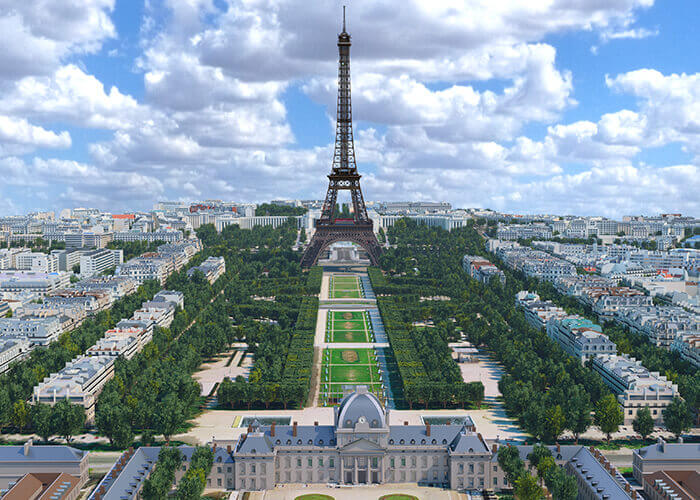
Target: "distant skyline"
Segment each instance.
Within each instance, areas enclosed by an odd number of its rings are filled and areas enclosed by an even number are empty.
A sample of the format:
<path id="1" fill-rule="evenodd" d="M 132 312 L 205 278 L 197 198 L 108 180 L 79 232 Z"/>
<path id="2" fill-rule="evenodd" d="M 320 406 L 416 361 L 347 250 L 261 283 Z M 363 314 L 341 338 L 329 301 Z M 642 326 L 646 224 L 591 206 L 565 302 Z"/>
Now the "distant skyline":
<path id="1" fill-rule="evenodd" d="M 318 199 L 324 196 L 331 164 L 335 114 L 337 47 L 343 4 L 348 5 L 348 30 L 353 38 L 351 65 L 357 158 L 366 200 L 447 200 L 457 207 L 483 207 L 505 212 L 598 215 L 616 218 L 632 214 L 681 213 L 700 216 L 700 67 L 695 53 L 700 41 L 696 27 L 700 6 L 680 0 L 595 0 L 536 2 L 466 0 L 346 2 L 183 0 L 53 0 L 39 8 L 32 2 L 14 2 L 0 11 L 0 194 L 0 215 L 86 206 L 115 212 L 150 209 L 155 201 L 218 198 L 252 203 L 281 198 Z"/>

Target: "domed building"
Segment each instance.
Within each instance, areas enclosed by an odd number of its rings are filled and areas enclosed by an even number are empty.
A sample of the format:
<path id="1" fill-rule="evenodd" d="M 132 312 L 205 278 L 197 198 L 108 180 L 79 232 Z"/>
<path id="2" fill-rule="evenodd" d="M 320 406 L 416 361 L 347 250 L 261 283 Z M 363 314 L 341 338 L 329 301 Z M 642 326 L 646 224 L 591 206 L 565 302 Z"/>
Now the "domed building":
<path id="1" fill-rule="evenodd" d="M 355 391 L 347 395 L 335 409 L 333 425 L 302 426 L 297 424 L 261 426 L 255 422 L 238 441 L 231 453 L 236 467 L 232 479 L 234 489 L 251 490 L 273 488 L 276 484 L 293 483 L 318 483 L 369 484 L 415 482 L 458 489 L 469 488 L 483 488 L 488 479 L 489 465 L 492 455 L 482 436 L 476 432 L 470 419 L 459 425 L 407 425 L 389 425 L 389 412 L 365 386 L 358 386 Z"/>

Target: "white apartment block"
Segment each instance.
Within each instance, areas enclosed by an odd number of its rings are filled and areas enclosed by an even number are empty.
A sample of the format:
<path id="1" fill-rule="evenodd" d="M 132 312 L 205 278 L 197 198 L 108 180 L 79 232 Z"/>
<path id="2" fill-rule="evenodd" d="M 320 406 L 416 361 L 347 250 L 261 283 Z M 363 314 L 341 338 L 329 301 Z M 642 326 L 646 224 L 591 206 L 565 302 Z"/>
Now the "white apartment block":
<path id="1" fill-rule="evenodd" d="M 117 250 L 99 249 L 94 251 L 84 252 L 80 257 L 80 276 L 84 278 L 100 274 L 109 269 L 117 266 L 123 263 L 123 250 Z"/>
<path id="2" fill-rule="evenodd" d="M 5 373 L 9 368 L 11 363 L 18 361 L 28 356 L 31 350 L 30 342 L 26 338 L 20 337 L 13 338 L 11 337 L 0 337 L 0 373 Z"/>
<path id="3" fill-rule="evenodd" d="M 593 357 L 605 354 L 617 354 L 616 344 L 602 333 L 602 328 L 589 320 L 577 315 L 571 315 L 564 317 L 554 317 L 549 319 L 546 326 L 546 330 L 548 337 L 557 342 L 565 352 L 581 361 L 582 363 Z"/>
<path id="4" fill-rule="evenodd" d="M 681 358 L 690 363 L 697 368 L 700 368 L 700 332 L 696 332 L 694 333 L 678 335 L 671 344 L 671 349 L 679 352 Z"/>
<path id="5" fill-rule="evenodd" d="M 152 329 L 150 325 L 140 325 L 132 323 L 128 326 L 118 326 L 113 329 L 107 330 L 104 337 L 98 341 L 86 351 L 86 356 L 109 356 L 114 357 L 121 356 L 127 359 L 133 358 L 152 338 Z"/>
<path id="6" fill-rule="evenodd" d="M 593 303 L 592 310 L 600 319 L 612 319 L 616 313 L 622 309 L 633 307 L 644 307 L 653 305 L 652 297 L 640 294 L 638 295 L 602 295 Z"/>
<path id="7" fill-rule="evenodd" d="M 624 425 L 630 425 L 634 420 L 639 409 L 643 407 L 648 407 L 655 422 L 659 424 L 663 422 L 662 412 L 678 394 L 678 387 L 656 372 L 650 372 L 642 366 L 640 362 L 626 355 L 601 355 L 593 358 L 592 367 L 600 374 L 604 381 L 616 394 L 624 414 Z"/>
<path id="8" fill-rule="evenodd" d="M 140 241 L 153 242 L 162 241 L 168 243 L 181 241 L 184 237 L 182 231 L 173 230 L 169 231 L 163 230 L 150 232 L 135 231 L 115 232 L 114 235 L 114 241 L 124 241 L 129 242 Z"/>
<path id="9" fill-rule="evenodd" d="M 30 271 L 2 271 L 0 274 L 0 292 L 29 292 L 34 293 L 40 296 L 44 296 L 56 290 L 66 287 L 70 284 L 69 274 L 64 272 L 46 273 L 42 273 Z"/>
<path id="10" fill-rule="evenodd" d="M 56 256 L 38 252 L 25 251 L 15 255 L 15 268 L 19 270 L 25 270 L 46 273 L 53 273 L 59 271 L 58 259 Z"/>
<path id="11" fill-rule="evenodd" d="M 562 318 L 567 316 L 567 312 L 563 309 L 557 306 L 551 301 L 542 301 L 537 293 L 526 291 L 521 291 L 516 294 L 515 305 L 522 310 L 529 324 L 535 328 L 541 330 L 545 329 L 548 321 L 553 318 Z"/>
<path id="12" fill-rule="evenodd" d="M 15 337 L 21 337 L 25 338 L 33 345 L 40 345 L 45 346 L 56 340 L 62 332 L 59 320 L 55 317 L 39 318 L 14 318 L 0 318 L 0 336 Z"/>
<path id="13" fill-rule="evenodd" d="M 553 234 L 551 227 L 544 225 L 513 225 L 507 226 L 499 226 L 497 230 L 497 239 L 513 241 L 520 239 L 551 239 Z"/>
<path id="14" fill-rule="evenodd" d="M 624 308 L 617 311 L 614 316 L 615 320 L 625 325 L 632 330 L 646 335 L 653 345 L 669 348 L 678 334 L 694 332 L 700 330 L 700 317 L 677 306 L 656 306 L 652 306 Z"/>
<path id="15" fill-rule="evenodd" d="M 32 404 L 43 403 L 52 405 L 66 398 L 72 403 L 81 405 L 86 409 L 87 424 L 94 423 L 96 401 L 106 382 L 112 378 L 114 373 L 114 364 L 115 358 L 111 356 L 81 356 L 66 364 L 62 370 L 47 377 L 33 389 Z"/>
<path id="16" fill-rule="evenodd" d="M 164 259 L 156 258 L 136 258 L 118 267 L 116 273 L 120 276 L 125 276 L 133 279 L 139 285 L 148 280 L 156 280 L 159 284 L 163 285 L 172 267 L 172 263 Z"/>
<path id="17" fill-rule="evenodd" d="M 85 279 L 74 284 L 74 289 L 88 293 L 96 291 L 106 291 L 110 293 L 113 301 L 117 300 L 136 291 L 139 284 L 136 280 L 127 276 L 100 276 Z"/>
<path id="18" fill-rule="evenodd" d="M 209 283 L 212 284 L 221 276 L 225 273 L 226 269 L 225 264 L 225 259 L 222 257 L 209 257 L 198 266 L 193 267 L 187 271 L 187 275 L 190 277 L 197 271 L 202 272 Z"/>
<path id="19" fill-rule="evenodd" d="M 501 284 L 505 284 L 505 274 L 489 261 L 483 257 L 468 255 L 464 255 L 462 262 L 462 267 L 471 277 L 482 283 L 487 284 L 493 279 L 498 280 Z"/>

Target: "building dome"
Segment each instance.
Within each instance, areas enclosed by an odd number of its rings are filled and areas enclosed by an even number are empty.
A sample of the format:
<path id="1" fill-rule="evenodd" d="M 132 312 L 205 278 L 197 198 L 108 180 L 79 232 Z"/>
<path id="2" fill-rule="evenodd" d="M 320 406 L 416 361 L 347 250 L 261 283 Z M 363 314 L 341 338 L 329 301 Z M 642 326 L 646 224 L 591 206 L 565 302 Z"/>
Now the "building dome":
<path id="1" fill-rule="evenodd" d="M 358 422 L 367 422 L 371 428 L 378 428 L 385 427 L 386 423 L 385 411 L 381 404 L 375 395 L 367 391 L 367 387 L 359 386 L 356 391 L 343 398 L 340 404 L 338 414 L 337 426 L 343 428 L 354 428 Z"/>

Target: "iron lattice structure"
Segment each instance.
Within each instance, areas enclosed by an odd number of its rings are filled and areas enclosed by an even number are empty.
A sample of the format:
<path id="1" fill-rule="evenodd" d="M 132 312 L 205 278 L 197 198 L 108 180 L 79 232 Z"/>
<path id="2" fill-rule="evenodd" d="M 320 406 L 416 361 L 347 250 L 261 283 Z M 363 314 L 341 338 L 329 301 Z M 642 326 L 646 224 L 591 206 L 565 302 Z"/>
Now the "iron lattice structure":
<path id="1" fill-rule="evenodd" d="M 351 37 L 346 31 L 344 11 L 343 18 L 343 30 L 338 36 L 339 61 L 338 82 L 337 117 L 333 163 L 331 172 L 328 176 L 329 184 L 320 218 L 316 221 L 315 233 L 302 258 L 302 267 L 310 267 L 316 263 L 321 253 L 331 244 L 340 241 L 350 241 L 358 244 L 365 249 L 372 264 L 377 265 L 381 249 L 373 230 L 373 222 L 368 216 L 360 185 L 361 176 L 357 170 L 354 147 L 352 116 L 350 72 L 350 55 Z M 352 219 L 340 219 L 336 209 L 339 190 L 350 190 L 353 211 Z"/>

